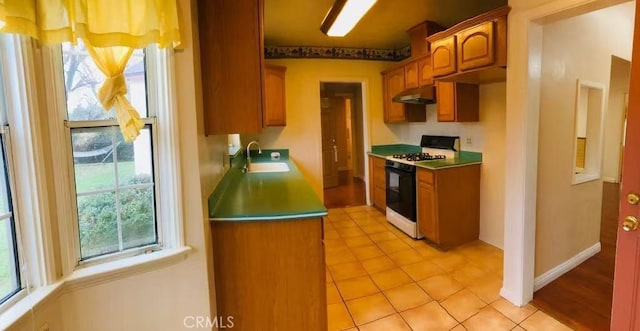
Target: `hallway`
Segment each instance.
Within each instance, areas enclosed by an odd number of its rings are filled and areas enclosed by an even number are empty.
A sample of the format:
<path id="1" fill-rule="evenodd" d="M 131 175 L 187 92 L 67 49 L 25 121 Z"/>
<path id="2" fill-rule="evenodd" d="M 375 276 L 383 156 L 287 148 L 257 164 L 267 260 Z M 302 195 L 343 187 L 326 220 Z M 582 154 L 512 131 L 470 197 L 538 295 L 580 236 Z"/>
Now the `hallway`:
<path id="1" fill-rule="evenodd" d="M 363 180 L 352 175 L 352 171 L 339 171 L 339 185 L 335 187 L 324 189 L 324 200 L 326 208 L 339 208 L 365 205 L 366 201 L 365 184 Z"/>
<path id="2" fill-rule="evenodd" d="M 609 330 L 613 290 L 613 282 L 615 258 L 619 201 L 619 184 L 605 182 L 603 186 L 603 194 L 600 241 L 601 245 L 601 252 L 587 260 L 577 267 L 557 279 L 535 293 L 532 304 L 577 330 Z"/>

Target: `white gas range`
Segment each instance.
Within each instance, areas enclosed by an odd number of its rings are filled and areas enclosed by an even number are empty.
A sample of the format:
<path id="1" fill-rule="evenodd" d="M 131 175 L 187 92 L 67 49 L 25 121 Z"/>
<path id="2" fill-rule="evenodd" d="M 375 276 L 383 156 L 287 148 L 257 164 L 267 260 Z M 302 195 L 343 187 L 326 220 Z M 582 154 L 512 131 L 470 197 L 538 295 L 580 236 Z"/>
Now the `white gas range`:
<path id="1" fill-rule="evenodd" d="M 385 158 L 388 160 L 398 162 L 406 164 L 413 165 L 417 162 L 429 161 L 438 160 L 449 159 L 453 159 L 457 156 L 457 152 L 453 150 L 447 150 L 432 148 L 427 148 L 423 147 L 421 152 L 401 154 L 394 154 Z"/>
<path id="2" fill-rule="evenodd" d="M 386 202 L 387 204 L 386 215 L 387 220 L 396 227 L 410 236 L 417 239 L 422 238 L 417 225 L 416 200 L 416 172 L 415 163 L 447 159 L 453 159 L 457 156 L 459 149 L 459 137 L 441 136 L 435 136 L 423 135 L 421 141 L 421 152 L 417 153 L 401 154 L 397 154 L 387 157 L 386 166 Z"/>

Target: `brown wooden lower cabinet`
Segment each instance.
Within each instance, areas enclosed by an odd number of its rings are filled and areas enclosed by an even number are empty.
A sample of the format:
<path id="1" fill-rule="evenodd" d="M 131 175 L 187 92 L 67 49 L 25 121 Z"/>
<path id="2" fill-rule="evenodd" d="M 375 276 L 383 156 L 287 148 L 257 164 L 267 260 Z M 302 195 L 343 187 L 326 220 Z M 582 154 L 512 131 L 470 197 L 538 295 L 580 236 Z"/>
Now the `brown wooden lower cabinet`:
<path id="1" fill-rule="evenodd" d="M 224 319 L 233 316 L 234 330 L 308 330 L 327 331 L 327 321 L 325 261 L 322 239 L 322 219 L 313 219 L 268 221 L 260 222 L 211 222 L 214 263 L 214 271 L 217 313 Z"/>
<path id="2" fill-rule="evenodd" d="M 444 249 L 448 249 L 478 239 L 479 232 L 480 178 L 480 164 L 433 170 L 422 168 L 417 168 L 417 212 L 418 226 L 421 233 L 429 241 Z"/>
<path id="3" fill-rule="evenodd" d="M 385 165 L 386 159 L 381 157 L 369 155 L 369 189 L 372 205 L 384 213 L 386 210 L 386 178 Z"/>

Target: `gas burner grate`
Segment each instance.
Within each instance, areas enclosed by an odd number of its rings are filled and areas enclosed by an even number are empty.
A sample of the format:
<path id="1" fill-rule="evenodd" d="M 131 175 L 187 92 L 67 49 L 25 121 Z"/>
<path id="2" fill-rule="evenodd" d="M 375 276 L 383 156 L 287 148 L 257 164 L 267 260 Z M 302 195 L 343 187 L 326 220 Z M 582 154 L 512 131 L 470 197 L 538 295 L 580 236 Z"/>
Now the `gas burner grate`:
<path id="1" fill-rule="evenodd" d="M 411 153 L 407 154 L 396 154 L 392 155 L 393 158 L 400 159 L 404 159 L 408 161 L 422 161 L 431 160 L 446 159 L 446 156 L 440 154 L 432 155 L 428 153 Z"/>

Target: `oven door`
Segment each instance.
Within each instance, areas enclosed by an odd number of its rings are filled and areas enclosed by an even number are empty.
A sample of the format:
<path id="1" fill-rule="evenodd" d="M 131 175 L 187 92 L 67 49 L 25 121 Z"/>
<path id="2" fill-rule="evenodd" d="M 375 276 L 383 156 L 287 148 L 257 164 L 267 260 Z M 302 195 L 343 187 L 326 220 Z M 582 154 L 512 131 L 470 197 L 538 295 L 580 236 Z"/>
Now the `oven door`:
<path id="1" fill-rule="evenodd" d="M 386 203 L 388 208 L 390 208 L 406 218 L 414 222 L 416 221 L 416 205 L 415 172 L 415 168 L 408 170 L 399 169 L 391 166 L 386 166 Z"/>

